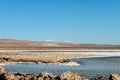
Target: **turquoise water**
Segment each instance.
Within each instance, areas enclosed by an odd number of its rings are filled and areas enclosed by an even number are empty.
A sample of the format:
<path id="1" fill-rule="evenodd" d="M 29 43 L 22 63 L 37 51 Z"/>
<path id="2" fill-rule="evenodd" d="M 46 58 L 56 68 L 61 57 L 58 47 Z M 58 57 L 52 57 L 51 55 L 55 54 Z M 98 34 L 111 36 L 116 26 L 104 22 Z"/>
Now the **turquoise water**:
<path id="1" fill-rule="evenodd" d="M 87 58 L 73 59 L 75 60 L 81 65 L 77 66 L 74 66 L 76 65 L 72 66 L 65 65 L 49 64 L 33 64 L 35 63 L 30 64 L 24 63 L 20 64 L 18 63 L 11 65 L 3 65 L 4 68 L 8 71 L 19 72 L 34 73 L 40 73 L 44 71 L 46 71 L 50 73 L 56 74 L 60 74 L 68 70 L 75 72 L 78 72 L 79 74 L 88 78 L 99 76 L 104 75 L 110 75 L 110 73 L 115 73 L 120 74 L 120 57 L 104 57 L 102 58 Z"/>

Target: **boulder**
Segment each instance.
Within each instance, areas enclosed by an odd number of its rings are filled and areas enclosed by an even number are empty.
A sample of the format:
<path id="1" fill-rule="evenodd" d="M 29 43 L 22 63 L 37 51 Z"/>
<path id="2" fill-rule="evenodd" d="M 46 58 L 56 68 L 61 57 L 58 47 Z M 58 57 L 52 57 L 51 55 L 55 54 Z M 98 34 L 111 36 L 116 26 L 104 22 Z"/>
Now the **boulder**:
<path id="1" fill-rule="evenodd" d="M 120 80 L 120 76 L 119 75 L 114 73 L 115 74 L 112 74 L 110 75 L 109 80 Z"/>
<path id="2" fill-rule="evenodd" d="M 44 77 L 48 76 L 50 74 L 45 71 L 41 73 L 41 76 Z"/>
<path id="3" fill-rule="evenodd" d="M 78 73 L 73 73 L 69 71 L 66 72 L 60 75 L 61 80 L 87 80 L 84 78 L 79 76 Z"/>
<path id="4" fill-rule="evenodd" d="M 53 80 L 56 76 L 51 74 L 47 72 L 42 72 L 39 77 L 41 77 L 45 80 Z"/>
<path id="5" fill-rule="evenodd" d="M 3 69 L 0 65 L 0 73 L 4 73 L 4 67 Z"/>
<path id="6" fill-rule="evenodd" d="M 38 80 L 45 80 L 41 77 L 39 77 Z"/>
<path id="7" fill-rule="evenodd" d="M 15 80 L 15 78 L 14 74 L 10 72 L 6 72 L 6 74 L 5 72 L 3 76 L 4 80 Z"/>

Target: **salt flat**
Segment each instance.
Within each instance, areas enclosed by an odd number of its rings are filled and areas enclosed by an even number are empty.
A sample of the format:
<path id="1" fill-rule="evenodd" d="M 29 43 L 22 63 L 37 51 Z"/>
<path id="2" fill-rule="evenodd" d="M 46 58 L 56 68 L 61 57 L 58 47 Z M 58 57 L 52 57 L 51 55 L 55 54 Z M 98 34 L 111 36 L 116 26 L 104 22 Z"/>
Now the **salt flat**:
<path id="1" fill-rule="evenodd" d="M 27 53 L 32 53 L 30 54 L 35 53 L 42 53 L 46 54 L 47 53 L 51 53 L 49 54 L 53 53 L 58 54 L 56 53 L 61 54 L 81 54 L 94 55 L 98 57 L 102 57 L 100 56 L 104 57 L 105 55 L 105 57 L 114 56 L 120 56 L 120 50 L 0 50 L 0 52 L 9 52 L 16 53 L 16 52 L 20 53 L 18 52 L 22 53 L 20 52 Z"/>

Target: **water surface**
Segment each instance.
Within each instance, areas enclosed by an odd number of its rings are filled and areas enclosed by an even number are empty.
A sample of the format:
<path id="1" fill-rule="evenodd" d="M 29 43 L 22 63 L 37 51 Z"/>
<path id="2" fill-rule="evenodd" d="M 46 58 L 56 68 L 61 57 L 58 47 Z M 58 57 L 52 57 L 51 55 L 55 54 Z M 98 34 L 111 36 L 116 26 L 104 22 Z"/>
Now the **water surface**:
<path id="1" fill-rule="evenodd" d="M 3 67 L 8 71 L 18 72 L 35 73 L 42 73 L 40 72 L 46 71 L 50 73 L 56 74 L 60 74 L 68 70 L 75 72 L 78 72 L 79 74 L 88 78 L 94 77 L 102 75 L 109 75 L 111 73 L 115 73 L 120 74 L 120 57 L 100 57 L 96 58 L 87 58 L 73 59 L 75 60 L 81 65 L 77 66 L 71 66 L 65 65 L 49 64 L 33 64 L 35 63 L 31 64 L 21 64 L 17 63 L 13 65 L 4 65 Z"/>

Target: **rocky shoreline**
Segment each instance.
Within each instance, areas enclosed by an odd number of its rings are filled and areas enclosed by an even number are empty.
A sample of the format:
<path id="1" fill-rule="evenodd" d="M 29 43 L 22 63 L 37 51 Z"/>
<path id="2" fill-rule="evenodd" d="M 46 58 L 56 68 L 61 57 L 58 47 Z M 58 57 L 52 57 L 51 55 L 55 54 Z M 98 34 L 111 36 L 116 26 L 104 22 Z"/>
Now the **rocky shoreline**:
<path id="1" fill-rule="evenodd" d="M 17 62 L 27 62 L 27 63 L 31 62 L 36 63 L 36 64 L 40 62 L 43 63 L 78 63 L 75 61 L 70 60 L 70 58 L 83 58 L 92 57 L 95 55 L 87 55 L 77 54 L 73 54 L 57 53 L 58 54 L 54 53 L 38 53 L 40 54 L 34 53 L 30 53 L 32 54 L 26 53 L 16 53 L 18 52 L 10 53 L 11 52 L 5 53 L 7 52 L 3 53 L 4 52 L 0 53 L 0 64 L 12 63 Z M 14 72 L 8 72 L 3 69 L 5 68 L 0 67 L 0 80 L 120 80 L 120 76 L 116 74 L 110 74 L 110 76 L 101 76 L 89 79 L 79 75 L 77 74 L 79 73 L 67 71 L 59 75 L 55 75 L 47 72 L 43 72 L 39 74 L 31 73 Z M 92 75 L 92 72 L 91 73 Z"/>
<path id="2" fill-rule="evenodd" d="M 72 58 L 85 58 L 93 56 L 94 55 L 80 54 L 73 54 L 63 53 L 65 52 L 61 53 L 63 52 L 55 53 L 56 52 L 52 53 L 48 53 L 50 52 L 44 53 L 45 52 L 41 53 L 29 53 L 25 52 L 27 53 L 23 52 L 1 52 L 0 55 L 0 63 L 5 63 L 10 62 L 8 63 L 13 62 L 29 62 L 40 63 L 38 62 L 45 63 L 61 63 L 76 62 L 74 61 L 69 60 Z"/>
<path id="3" fill-rule="evenodd" d="M 32 73 L 28 73 L 16 72 L 17 73 L 13 72 L 8 72 L 3 69 L 5 68 L 0 67 L 0 80 L 120 80 L 120 76 L 119 75 L 114 73 L 115 74 L 110 74 L 110 76 L 102 76 L 89 79 L 86 78 L 79 75 L 77 74 L 79 73 L 67 71 L 59 75 L 55 75 L 51 73 L 43 72 L 39 74 Z"/>

